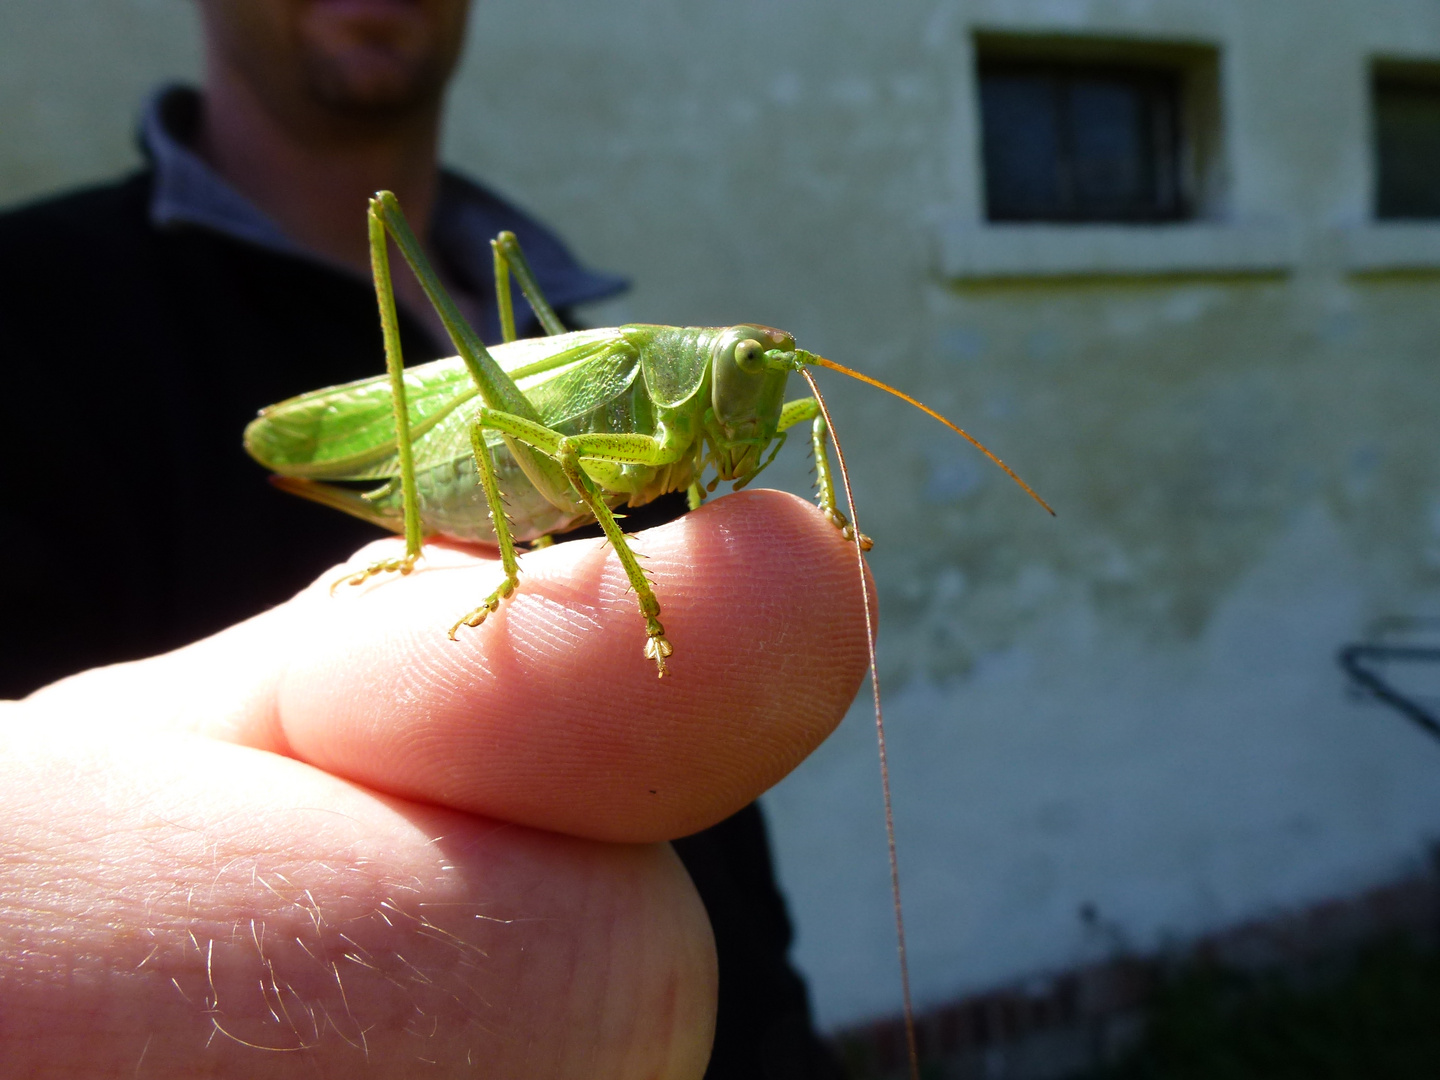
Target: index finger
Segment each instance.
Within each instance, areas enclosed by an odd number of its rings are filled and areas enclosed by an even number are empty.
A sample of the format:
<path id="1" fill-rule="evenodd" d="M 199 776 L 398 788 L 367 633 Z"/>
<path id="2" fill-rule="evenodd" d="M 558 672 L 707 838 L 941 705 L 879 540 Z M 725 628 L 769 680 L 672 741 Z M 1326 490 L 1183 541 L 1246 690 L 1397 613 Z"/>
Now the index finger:
<path id="1" fill-rule="evenodd" d="M 864 675 L 867 655 L 855 550 L 810 504 L 781 492 L 757 491 L 730 496 L 634 539 L 662 607 L 661 618 L 675 650 L 663 681 L 641 651 L 646 637 L 635 599 L 612 551 L 600 541 L 575 541 L 524 555 L 519 588 L 484 624 L 449 641 L 445 630 L 498 584 L 502 574 L 494 557 L 433 545 L 412 575 L 329 592 L 336 570 L 287 604 L 165 657 L 89 672 L 40 691 L 31 702 L 63 723 L 105 707 L 96 721 L 110 727 L 177 727 L 286 754 L 384 792 L 581 837 L 639 843 L 691 834 L 735 812 L 794 768 L 840 722 Z"/>
<path id="2" fill-rule="evenodd" d="M 364 590 L 363 594 L 311 603 L 307 651 L 292 658 L 275 690 L 276 708 L 288 747 L 306 761 L 384 791 L 567 834 L 614 841 L 643 842 L 690 834 L 735 812 L 790 771 L 837 726 L 864 676 L 866 651 L 854 550 L 811 506 L 791 496 L 763 491 L 730 497 L 636 538 L 662 607 L 661 619 L 676 650 L 663 681 L 641 651 L 646 637 L 633 595 L 613 553 L 599 541 L 563 544 L 526 555 L 519 590 L 481 626 L 449 641 L 445 629 L 499 581 L 493 562 L 438 567 Z"/>

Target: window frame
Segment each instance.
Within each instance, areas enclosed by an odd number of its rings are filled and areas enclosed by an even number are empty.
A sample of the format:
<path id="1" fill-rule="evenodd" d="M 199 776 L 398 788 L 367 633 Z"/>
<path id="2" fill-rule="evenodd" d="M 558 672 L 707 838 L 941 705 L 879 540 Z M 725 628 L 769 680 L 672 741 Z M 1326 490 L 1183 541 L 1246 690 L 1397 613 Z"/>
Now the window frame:
<path id="1" fill-rule="evenodd" d="M 1093 62 L 1069 58 L 982 57 L 976 64 L 976 88 L 981 120 L 980 156 L 985 221 L 1001 224 L 1029 222 L 1051 224 L 1165 224 L 1194 219 L 1195 209 L 1183 179 L 1186 160 L 1184 110 L 1184 73 L 1166 65 L 1111 61 Z M 987 79 L 1008 77 L 1032 78 L 1046 85 L 1052 98 L 1058 145 L 1056 182 L 1060 192 L 1059 204 L 1052 211 L 1028 212 L 997 208 L 985 97 Z M 1134 92 L 1144 112 L 1142 137 L 1149 198 L 1131 200 L 1129 206 L 1116 210 L 1092 203 L 1076 192 L 1077 153 L 1075 147 L 1077 133 L 1072 103 L 1076 85 L 1086 81 L 1120 84 Z"/>

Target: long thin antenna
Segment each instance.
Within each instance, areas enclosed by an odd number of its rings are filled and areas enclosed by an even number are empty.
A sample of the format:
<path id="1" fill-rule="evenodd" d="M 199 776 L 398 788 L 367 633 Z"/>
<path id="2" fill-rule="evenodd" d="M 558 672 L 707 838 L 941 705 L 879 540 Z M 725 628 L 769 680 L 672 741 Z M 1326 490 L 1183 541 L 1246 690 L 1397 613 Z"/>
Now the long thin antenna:
<path id="1" fill-rule="evenodd" d="M 966 439 L 1002 470 L 1041 506 L 1054 517 L 1055 511 L 1038 494 L 1007 465 L 977 439 L 942 415 L 909 395 L 877 379 L 815 354 L 803 353 L 807 361 L 838 372 L 883 390 L 903 400 L 941 422 Z"/>
<path id="2" fill-rule="evenodd" d="M 812 375 L 802 367 L 800 373 L 809 385 L 828 428 L 836 453 L 846 497 L 854 539 L 865 617 L 867 646 L 875 716 L 893 900 L 894 904 L 898 955 L 902 986 L 905 1028 L 911 1080 L 919 1080 L 918 1052 L 908 965 L 887 751 L 878 678 L 874 625 L 870 610 L 870 596 L 865 571 L 861 529 L 858 522 L 848 470 L 842 448 L 826 404 Z"/>

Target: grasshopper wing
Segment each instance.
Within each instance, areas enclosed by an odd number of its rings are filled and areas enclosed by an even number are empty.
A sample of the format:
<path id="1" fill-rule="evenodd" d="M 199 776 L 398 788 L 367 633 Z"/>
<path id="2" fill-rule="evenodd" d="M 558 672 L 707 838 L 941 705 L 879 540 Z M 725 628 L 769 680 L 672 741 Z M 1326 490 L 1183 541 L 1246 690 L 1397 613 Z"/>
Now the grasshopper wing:
<path id="1" fill-rule="evenodd" d="M 243 442 L 249 455 L 279 475 L 323 479 L 365 479 L 390 474 L 385 465 L 396 457 L 393 405 L 387 377 L 379 376 L 306 393 L 266 408 L 246 428 Z M 426 430 L 477 393 L 464 366 L 457 356 L 406 369 L 405 382 L 413 426 Z"/>
<path id="2" fill-rule="evenodd" d="M 262 410 L 245 431 L 245 448 L 256 460 L 280 475 L 305 479 L 360 480 L 387 478 L 398 474 L 392 401 L 387 377 L 379 376 L 303 394 Z M 634 380 L 639 358 L 622 336 L 610 329 L 519 341 L 492 348 L 492 355 L 534 403 L 549 426 L 583 413 L 622 393 Z M 468 430 L 469 412 L 460 407 L 480 394 L 459 357 L 451 357 L 406 369 L 405 380 L 417 468 L 470 454 Z"/>

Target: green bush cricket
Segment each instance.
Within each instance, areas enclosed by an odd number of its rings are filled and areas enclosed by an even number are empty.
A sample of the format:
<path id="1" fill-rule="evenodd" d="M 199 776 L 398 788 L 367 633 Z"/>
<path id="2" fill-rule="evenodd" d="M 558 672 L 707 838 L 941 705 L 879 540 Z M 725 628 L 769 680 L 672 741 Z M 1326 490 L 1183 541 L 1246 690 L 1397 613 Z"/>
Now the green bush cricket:
<path id="1" fill-rule="evenodd" d="M 862 554 L 871 544 L 838 508 L 827 444 L 834 441 L 852 520 L 855 511 L 842 453 L 808 366 L 829 367 L 895 394 L 946 424 L 976 446 L 1047 510 L 1051 509 L 1014 472 L 968 433 L 901 391 L 804 350 L 786 332 L 758 325 L 690 328 L 640 324 L 568 333 L 542 294 L 512 233 L 493 241 L 496 287 L 504 344 L 486 349 L 447 294 L 390 192 L 372 198 L 368 217 L 371 253 L 387 362 L 387 375 L 311 392 L 263 409 L 245 431 L 246 451 L 276 474 L 276 485 L 405 535 L 405 555 L 373 564 L 345 580 L 357 584 L 384 572 L 410 573 L 420 555 L 425 534 L 497 544 L 506 580 L 449 630 L 478 625 L 520 584 L 516 542 L 543 543 L 551 536 L 597 520 L 627 574 L 647 630 L 644 651 L 664 677 L 673 648 L 659 620 L 660 604 L 612 510 L 622 504 L 638 507 L 665 493 L 686 489 L 692 510 L 723 480 L 743 488 L 770 464 L 795 425 L 809 420 L 821 512 L 855 544 L 863 592 L 867 592 Z M 415 273 L 460 355 L 404 369 L 387 248 L 387 234 Z M 908 1026 L 911 1010 L 901 922 L 886 760 L 868 595 L 864 601 Z M 516 341 L 510 282 L 512 274 L 548 336 Z M 815 396 L 784 401 L 785 384 L 792 370 L 807 380 Z M 363 494 L 334 482 L 381 481 Z"/>

